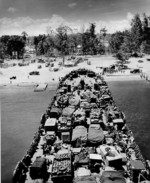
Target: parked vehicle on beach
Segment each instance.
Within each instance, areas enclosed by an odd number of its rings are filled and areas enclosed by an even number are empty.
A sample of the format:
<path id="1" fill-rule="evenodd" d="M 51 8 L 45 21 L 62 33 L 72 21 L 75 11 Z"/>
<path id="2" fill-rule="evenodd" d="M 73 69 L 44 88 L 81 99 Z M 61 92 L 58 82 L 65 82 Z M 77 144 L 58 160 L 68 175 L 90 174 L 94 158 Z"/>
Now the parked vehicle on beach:
<path id="1" fill-rule="evenodd" d="M 16 79 L 16 76 L 13 76 L 9 78 L 11 79 L 9 80 Z"/>
<path id="2" fill-rule="evenodd" d="M 28 74 L 30 75 L 39 75 L 41 74 L 37 71 L 33 71 Z"/>
<path id="3" fill-rule="evenodd" d="M 41 69 L 43 67 L 40 65 L 38 65 L 38 69 Z"/>
<path id="4" fill-rule="evenodd" d="M 49 67 L 50 65 L 50 63 L 48 61 L 46 64 L 45 62 L 45 67 Z"/>
<path id="5" fill-rule="evenodd" d="M 143 60 L 138 60 L 138 63 L 143 63 Z"/>
<path id="6" fill-rule="evenodd" d="M 46 62 L 42 59 L 38 59 L 38 61 L 36 62 L 40 63 L 44 63 Z"/>
<path id="7" fill-rule="evenodd" d="M 140 73 L 140 69 L 133 69 L 129 71 L 131 72 L 129 73 L 137 74 L 135 73 Z"/>
<path id="8" fill-rule="evenodd" d="M 56 72 L 60 69 L 56 67 L 52 69 L 54 70 L 52 71 Z"/>

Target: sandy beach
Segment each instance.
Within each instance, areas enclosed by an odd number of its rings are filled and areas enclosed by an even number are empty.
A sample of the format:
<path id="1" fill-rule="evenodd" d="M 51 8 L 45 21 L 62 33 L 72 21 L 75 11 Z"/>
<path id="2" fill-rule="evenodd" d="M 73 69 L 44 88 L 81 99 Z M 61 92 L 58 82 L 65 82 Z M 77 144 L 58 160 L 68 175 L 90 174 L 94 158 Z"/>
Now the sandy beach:
<path id="1" fill-rule="evenodd" d="M 22 86 L 27 85 L 33 85 L 41 83 L 55 83 L 59 81 L 59 78 L 64 76 L 72 70 L 74 70 L 80 68 L 85 68 L 93 70 L 96 72 L 100 72 L 100 68 L 98 67 L 108 67 L 111 65 L 116 63 L 116 59 L 114 57 L 110 56 L 94 56 L 96 57 L 89 56 L 88 59 L 91 63 L 92 64 L 88 66 L 87 61 L 80 63 L 76 66 L 72 67 L 68 67 L 58 66 L 58 64 L 61 60 L 59 57 L 54 63 L 54 67 L 59 67 L 59 70 L 56 72 L 52 71 L 51 72 L 49 67 L 45 67 L 45 63 L 40 63 L 34 62 L 36 63 L 31 63 L 27 66 L 23 66 L 21 67 L 17 65 L 12 67 L 4 68 L 0 68 L 0 85 L 10 85 L 8 84 L 14 85 L 18 85 Z M 150 76 L 150 62 L 146 59 L 150 57 L 149 56 L 145 56 L 142 58 L 130 58 L 128 66 L 130 68 L 140 68 L 143 72 Z M 105 78 L 109 80 L 111 79 L 114 80 L 134 80 L 141 79 L 139 75 L 131 74 L 130 75 L 130 70 L 127 70 L 127 71 L 123 73 L 121 72 L 117 72 L 117 73 L 110 76 L 106 76 Z M 33 71 L 39 71 L 41 75 L 29 75 L 30 71 L 31 73 Z M 11 77 L 16 75 L 16 79 L 10 80 L 10 76 Z M 140 63 L 139 64 L 138 60 L 142 60 L 144 62 Z M 37 69 L 40 64 L 42 67 L 41 69 Z M 12 60 L 11 63 L 16 63 L 16 61 Z"/>

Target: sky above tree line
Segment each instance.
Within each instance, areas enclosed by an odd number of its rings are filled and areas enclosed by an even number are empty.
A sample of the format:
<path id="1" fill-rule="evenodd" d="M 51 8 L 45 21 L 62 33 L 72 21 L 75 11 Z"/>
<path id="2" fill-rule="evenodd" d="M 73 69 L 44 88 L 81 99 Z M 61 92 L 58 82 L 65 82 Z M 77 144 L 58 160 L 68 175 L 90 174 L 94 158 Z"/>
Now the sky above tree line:
<path id="1" fill-rule="evenodd" d="M 141 14 L 145 12 L 149 17 L 150 4 L 150 0 L 0 0 L 0 35 L 13 34 L 21 34 L 22 31 L 26 31 L 30 35 L 35 35 L 47 33 L 48 27 L 56 28 L 62 24 L 70 26 L 75 32 L 80 31 L 84 31 L 89 25 L 89 23 L 96 23 L 96 30 L 98 33 L 101 28 L 106 27 L 106 28 L 110 34 L 116 31 L 121 31 L 130 28 L 130 24 L 131 20 L 136 13 Z"/>

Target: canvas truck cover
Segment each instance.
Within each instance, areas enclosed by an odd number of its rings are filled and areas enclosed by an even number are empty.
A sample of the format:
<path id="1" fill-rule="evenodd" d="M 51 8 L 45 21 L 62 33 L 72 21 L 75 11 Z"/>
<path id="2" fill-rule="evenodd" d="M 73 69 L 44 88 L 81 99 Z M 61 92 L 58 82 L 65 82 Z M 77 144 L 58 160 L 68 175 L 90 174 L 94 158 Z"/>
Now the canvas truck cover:
<path id="1" fill-rule="evenodd" d="M 90 125 L 88 133 L 88 142 L 89 142 L 93 144 L 98 144 L 102 142 L 104 138 L 104 134 L 102 129 L 101 129 L 100 125 Z"/>
<path id="2" fill-rule="evenodd" d="M 83 177 L 79 177 L 75 178 L 73 182 L 76 183 L 96 183 L 96 181 L 95 177 L 89 176 L 81 176 Z"/>
<path id="3" fill-rule="evenodd" d="M 36 159 L 33 163 L 30 168 L 30 175 L 32 179 L 42 178 L 46 172 L 46 162 L 45 158 L 40 157 L 36 158 Z"/>
<path id="4" fill-rule="evenodd" d="M 126 183 L 126 181 L 122 174 L 120 172 L 116 171 L 104 171 L 102 174 L 101 179 L 101 183 Z"/>
<path id="5" fill-rule="evenodd" d="M 57 121 L 56 118 L 48 118 L 45 123 L 45 126 L 55 126 Z"/>
<path id="6" fill-rule="evenodd" d="M 64 108 L 62 112 L 62 116 L 64 116 L 68 117 L 72 116 L 72 115 L 75 110 L 75 108 L 73 107 L 67 107 L 65 108 Z"/>
<path id="7" fill-rule="evenodd" d="M 138 160 L 131 160 L 131 169 L 134 170 L 145 170 L 145 167 L 142 161 Z"/>
<path id="8" fill-rule="evenodd" d="M 87 128 L 86 128 L 83 126 L 77 126 L 74 130 L 73 128 L 72 138 L 72 142 L 74 142 L 78 139 L 82 141 L 82 142 L 86 142 L 87 140 Z"/>

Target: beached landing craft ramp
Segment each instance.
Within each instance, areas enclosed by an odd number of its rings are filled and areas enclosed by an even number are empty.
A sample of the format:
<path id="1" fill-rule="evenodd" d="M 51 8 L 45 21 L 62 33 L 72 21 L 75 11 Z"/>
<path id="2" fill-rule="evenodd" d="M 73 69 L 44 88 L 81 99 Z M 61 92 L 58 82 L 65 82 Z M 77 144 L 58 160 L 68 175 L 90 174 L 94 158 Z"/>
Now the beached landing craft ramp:
<path id="1" fill-rule="evenodd" d="M 46 90 L 46 89 L 48 85 L 49 84 L 42 83 L 44 84 L 41 83 L 39 84 L 35 87 L 34 92 L 40 92 Z"/>
<path id="2" fill-rule="evenodd" d="M 21 161 L 19 161 L 14 171 L 13 178 L 13 183 L 22 182 L 30 183 L 41 182 L 58 182 L 93 183 L 139 183 L 150 182 L 150 169 L 149 162 L 144 159 L 140 151 L 138 146 L 135 142 L 132 132 L 128 128 L 124 113 L 119 110 L 114 101 L 107 84 L 101 76 L 92 71 L 84 69 L 79 69 L 68 74 L 61 80 L 54 96 L 47 110 L 42 116 L 39 128 L 35 135 L 33 140 L 26 154 Z"/>

